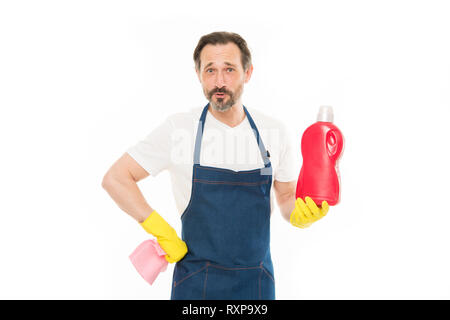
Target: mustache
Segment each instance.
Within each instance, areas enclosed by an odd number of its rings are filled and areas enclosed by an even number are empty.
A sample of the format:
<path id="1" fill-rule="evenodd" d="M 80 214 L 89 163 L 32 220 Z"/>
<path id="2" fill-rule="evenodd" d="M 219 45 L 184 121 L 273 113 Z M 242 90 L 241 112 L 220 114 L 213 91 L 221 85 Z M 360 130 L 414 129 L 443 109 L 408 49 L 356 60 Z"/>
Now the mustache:
<path id="1" fill-rule="evenodd" d="M 211 96 L 216 93 L 224 93 L 230 95 L 232 95 L 232 92 L 229 91 L 225 88 L 218 88 L 214 89 L 209 92 L 210 96 Z"/>

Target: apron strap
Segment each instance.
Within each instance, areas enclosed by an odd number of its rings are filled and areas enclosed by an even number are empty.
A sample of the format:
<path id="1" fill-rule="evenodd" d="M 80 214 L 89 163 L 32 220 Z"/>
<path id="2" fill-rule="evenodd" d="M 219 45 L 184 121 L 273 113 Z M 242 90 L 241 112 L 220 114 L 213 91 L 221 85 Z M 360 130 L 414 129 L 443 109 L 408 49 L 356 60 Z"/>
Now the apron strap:
<path id="1" fill-rule="evenodd" d="M 262 158 L 264 162 L 265 167 L 268 168 L 270 165 L 269 153 L 266 149 L 263 142 L 258 130 L 255 124 L 246 107 L 244 105 L 243 107 L 252 128 L 258 144 Z"/>
<path id="2" fill-rule="evenodd" d="M 265 166 L 264 171 L 262 170 L 261 174 L 269 175 L 272 173 L 270 159 L 269 160 L 270 154 L 266 149 L 263 142 L 258 130 L 255 124 L 246 107 L 243 106 L 245 112 L 248 120 L 250 124 L 257 141 L 258 146 Z M 204 108 L 199 120 L 198 125 L 194 153 L 194 164 L 200 164 L 200 152 L 204 126 L 209 105 L 209 102 Z"/>
<path id="3" fill-rule="evenodd" d="M 194 164 L 200 164 L 200 152 L 202 139 L 205 121 L 207 112 L 209 106 L 209 102 L 204 108 L 198 123 L 196 138 L 195 142 L 194 157 Z"/>

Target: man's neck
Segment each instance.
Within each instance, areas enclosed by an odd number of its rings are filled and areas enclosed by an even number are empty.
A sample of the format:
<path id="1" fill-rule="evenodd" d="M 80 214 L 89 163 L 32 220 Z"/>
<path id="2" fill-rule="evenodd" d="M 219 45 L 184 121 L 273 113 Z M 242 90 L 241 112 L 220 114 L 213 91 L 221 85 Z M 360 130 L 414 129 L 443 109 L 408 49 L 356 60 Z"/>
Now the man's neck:
<path id="1" fill-rule="evenodd" d="M 245 114 L 242 103 L 239 102 L 234 105 L 226 111 L 222 112 L 216 110 L 210 105 L 208 109 L 216 119 L 222 122 L 230 127 L 234 127 L 238 125 L 244 120 L 246 115 Z"/>

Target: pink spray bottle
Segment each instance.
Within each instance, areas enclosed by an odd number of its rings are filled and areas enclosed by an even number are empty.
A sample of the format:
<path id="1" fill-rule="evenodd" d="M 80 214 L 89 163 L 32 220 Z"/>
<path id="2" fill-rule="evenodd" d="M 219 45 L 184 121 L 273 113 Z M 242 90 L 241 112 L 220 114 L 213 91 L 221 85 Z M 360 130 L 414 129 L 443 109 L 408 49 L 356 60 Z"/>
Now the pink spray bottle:
<path id="1" fill-rule="evenodd" d="M 317 118 L 317 122 L 307 128 L 303 134 L 301 142 L 301 147 L 303 162 L 297 183 L 296 196 L 303 199 L 307 196 L 311 197 L 318 206 L 321 206 L 323 200 L 327 201 L 330 206 L 335 205 L 340 201 L 340 180 L 338 168 L 338 161 L 343 150 L 344 142 L 343 136 L 339 129 L 333 123 L 333 111 L 331 106 L 321 106 Z"/>

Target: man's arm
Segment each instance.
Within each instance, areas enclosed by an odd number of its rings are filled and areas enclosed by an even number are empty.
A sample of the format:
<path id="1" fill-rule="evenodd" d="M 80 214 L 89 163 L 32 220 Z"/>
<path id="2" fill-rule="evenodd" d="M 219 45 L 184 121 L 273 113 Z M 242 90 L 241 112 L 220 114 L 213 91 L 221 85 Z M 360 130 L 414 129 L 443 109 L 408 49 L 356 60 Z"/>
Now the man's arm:
<path id="1" fill-rule="evenodd" d="M 138 164 L 128 153 L 124 153 L 112 166 L 105 175 L 102 182 L 102 186 L 116 203 L 120 208 L 140 223 L 144 221 L 153 211 L 153 210 L 146 201 L 137 185 L 137 182 L 149 176 L 149 173 Z"/>
<path id="2" fill-rule="evenodd" d="M 102 186 L 109 194 L 121 209 L 127 213 L 140 223 L 144 230 L 156 237 L 159 244 L 166 254 L 165 258 L 168 262 L 173 263 L 178 261 L 184 257 L 188 250 L 185 242 L 178 237 L 176 231 L 155 211 L 148 205 L 136 183 L 150 174 L 144 169 L 126 152 L 122 157 L 117 160 L 105 175 L 102 182 Z"/>
<path id="3" fill-rule="evenodd" d="M 277 202 L 281 213 L 283 217 L 286 221 L 290 222 L 290 216 L 295 207 L 296 193 L 296 186 L 297 182 L 296 180 L 288 182 L 280 182 L 274 179 L 274 188 Z"/>

